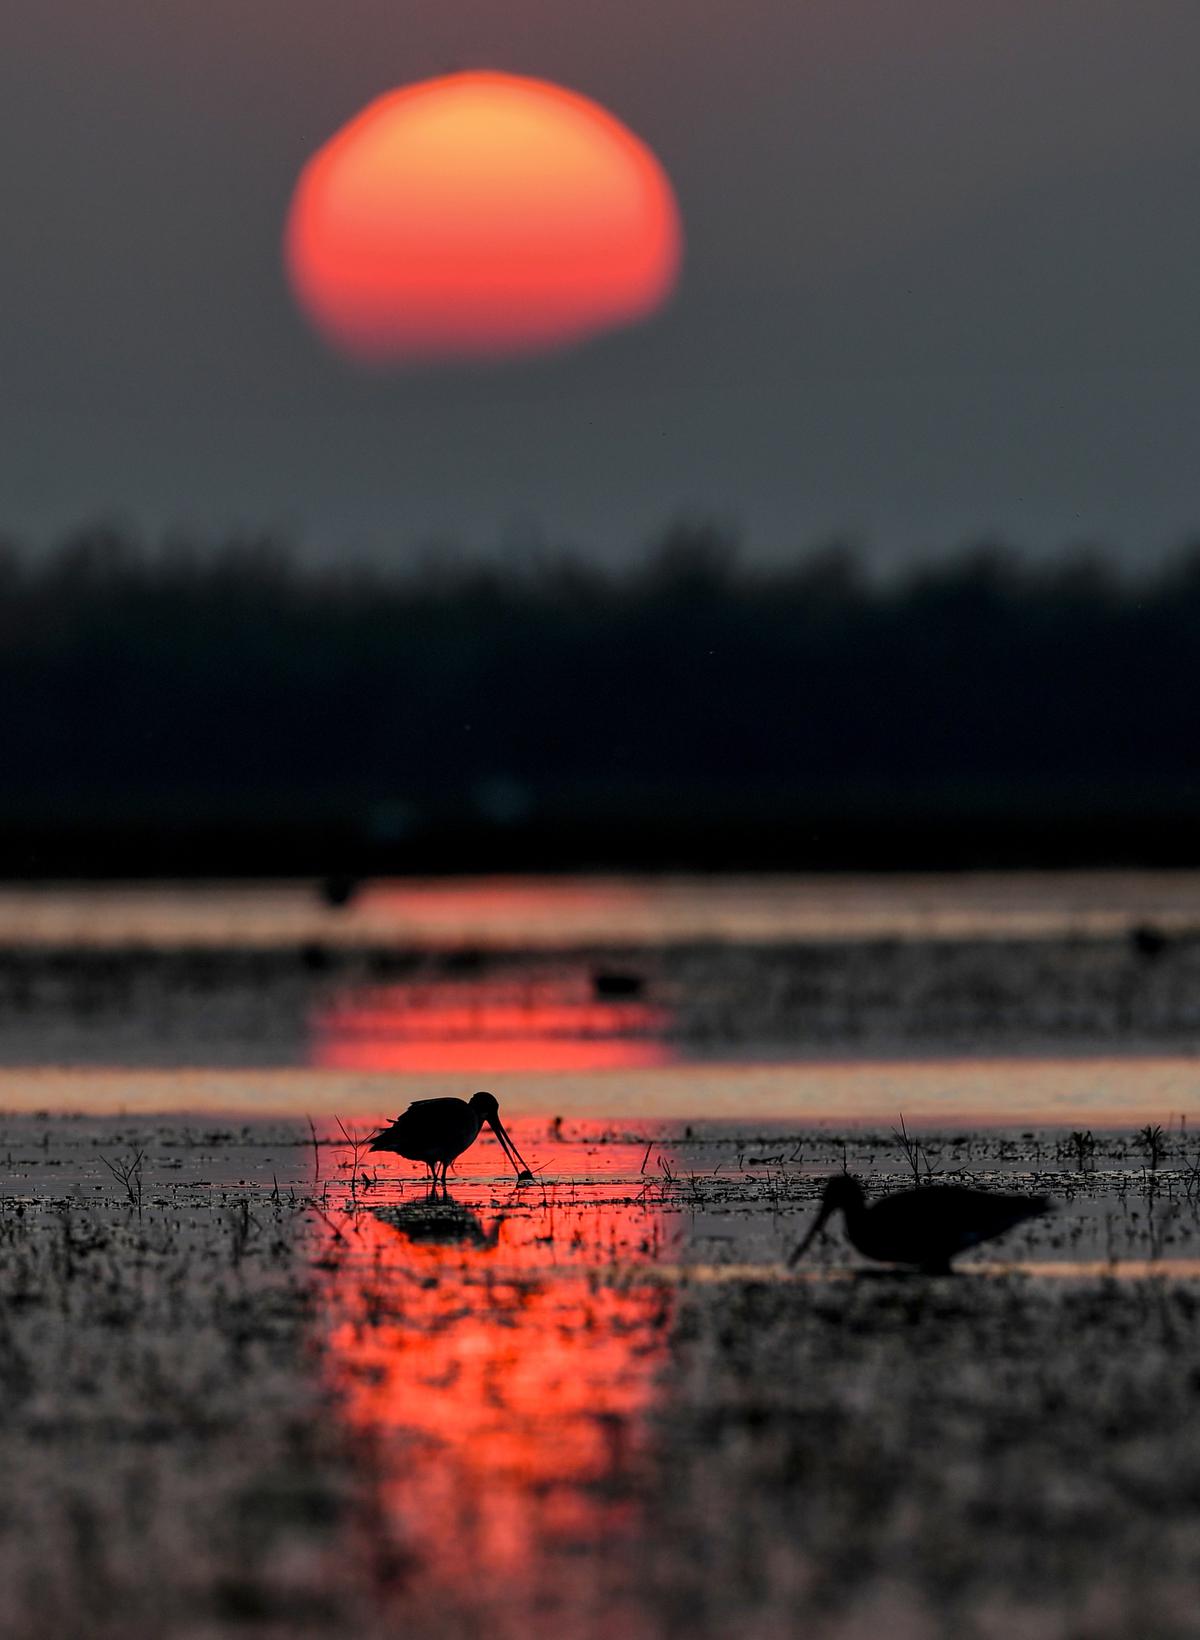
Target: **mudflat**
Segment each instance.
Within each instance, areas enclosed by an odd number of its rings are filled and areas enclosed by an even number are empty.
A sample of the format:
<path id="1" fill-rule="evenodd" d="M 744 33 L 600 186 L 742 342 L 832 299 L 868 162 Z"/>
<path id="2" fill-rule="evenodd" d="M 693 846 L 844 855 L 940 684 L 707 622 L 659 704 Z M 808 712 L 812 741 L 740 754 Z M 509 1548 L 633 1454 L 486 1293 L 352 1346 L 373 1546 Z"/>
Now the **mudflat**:
<path id="1" fill-rule="evenodd" d="M 415 1171 L 364 1155 L 361 1123 L 287 1121 L 25 1115 L 0 1119 L 0 1469 L 0 1628 L 10 1636 L 422 1635 L 867 1635 L 1193 1635 L 1200 1566 L 1200 1177 L 1186 1121 L 1135 1131 L 924 1129 L 906 1151 L 891 1127 L 561 1119 L 512 1114 L 511 1127 L 538 1180 L 518 1190 L 490 1140 L 467 1154 L 446 1198 L 431 1199 Z M 1059 1209 L 962 1258 L 954 1277 L 924 1277 L 865 1265 L 835 1225 L 794 1272 L 784 1260 L 814 1216 L 824 1178 L 845 1166 L 875 1195 L 925 1179 L 1052 1195 Z"/>

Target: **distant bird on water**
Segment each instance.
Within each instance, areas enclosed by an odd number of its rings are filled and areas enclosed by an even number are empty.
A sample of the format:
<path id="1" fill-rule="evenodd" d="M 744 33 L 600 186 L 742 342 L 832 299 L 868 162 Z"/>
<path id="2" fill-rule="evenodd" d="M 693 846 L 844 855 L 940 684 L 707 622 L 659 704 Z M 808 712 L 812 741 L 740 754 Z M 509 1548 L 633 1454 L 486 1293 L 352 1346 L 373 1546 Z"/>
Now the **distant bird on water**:
<path id="1" fill-rule="evenodd" d="M 860 1183 L 848 1173 L 827 1180 L 818 1217 L 788 1261 L 794 1267 L 833 1213 L 842 1211 L 849 1240 L 863 1256 L 877 1261 L 916 1267 L 927 1273 L 949 1274 L 951 1258 L 980 1243 L 998 1237 L 1022 1222 L 1054 1210 L 1049 1198 L 981 1191 L 954 1185 L 920 1187 L 889 1195 L 867 1206 Z"/>
<path id="2" fill-rule="evenodd" d="M 369 1147 L 371 1151 L 389 1151 L 428 1166 L 434 1188 L 440 1181 L 444 1190 L 448 1166 L 476 1140 L 485 1122 L 491 1126 L 507 1157 L 516 1170 L 518 1183 L 532 1182 L 533 1176 L 504 1128 L 499 1116 L 498 1102 L 490 1092 L 479 1091 L 468 1101 L 456 1098 L 441 1098 L 414 1102 L 386 1129 L 377 1134 Z"/>

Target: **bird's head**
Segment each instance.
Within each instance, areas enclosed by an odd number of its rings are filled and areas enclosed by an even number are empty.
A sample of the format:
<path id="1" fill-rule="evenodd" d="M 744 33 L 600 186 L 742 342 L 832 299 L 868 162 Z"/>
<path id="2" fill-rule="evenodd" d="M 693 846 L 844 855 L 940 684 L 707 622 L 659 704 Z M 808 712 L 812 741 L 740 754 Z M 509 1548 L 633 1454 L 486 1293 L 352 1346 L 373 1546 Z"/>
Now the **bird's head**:
<path id="1" fill-rule="evenodd" d="M 803 1239 L 794 1250 L 788 1259 L 789 1267 L 796 1264 L 832 1215 L 839 1210 L 845 1213 L 854 1212 L 862 1208 L 864 1201 L 863 1191 L 857 1179 L 846 1172 L 832 1176 L 826 1181 L 817 1218 Z"/>
<path id="2" fill-rule="evenodd" d="M 833 1175 L 826 1180 L 822 1196 L 821 1211 L 822 1221 L 837 1211 L 851 1211 L 861 1207 L 864 1202 L 864 1195 L 860 1183 L 853 1175 L 844 1172 Z"/>
<path id="3" fill-rule="evenodd" d="M 491 1127 L 509 1160 L 516 1170 L 518 1184 L 533 1183 L 533 1175 L 500 1121 L 498 1101 L 489 1091 L 479 1091 L 474 1094 L 469 1102 L 470 1108 L 477 1112 L 481 1125 L 485 1122 Z"/>

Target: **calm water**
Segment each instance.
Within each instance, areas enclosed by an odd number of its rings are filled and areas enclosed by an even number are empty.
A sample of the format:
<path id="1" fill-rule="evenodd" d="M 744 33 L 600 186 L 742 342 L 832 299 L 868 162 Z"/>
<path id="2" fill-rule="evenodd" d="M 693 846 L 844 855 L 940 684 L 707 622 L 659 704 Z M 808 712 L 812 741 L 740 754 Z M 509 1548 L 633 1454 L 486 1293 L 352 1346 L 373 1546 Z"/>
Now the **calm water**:
<path id="1" fill-rule="evenodd" d="M 721 1118 L 836 1130 L 842 1124 L 874 1124 L 890 1129 L 901 1112 L 912 1126 L 1113 1127 L 1175 1122 L 1200 1131 L 1200 1061 L 1190 1057 L 1078 1058 L 1021 1057 L 991 1060 L 951 1059 L 765 1065 L 715 1064 L 559 1073 L 404 1074 L 287 1069 L 3 1068 L 0 1072 L 0 1110 L 143 1114 L 202 1110 L 242 1116 L 329 1116 L 368 1122 L 393 1118 L 411 1099 L 465 1094 L 485 1075 L 509 1117 L 547 1122 L 555 1116 L 606 1118 L 635 1130 L 646 1120 Z"/>
<path id="2" fill-rule="evenodd" d="M 1157 1476 L 1172 1472 L 1187 1425 L 1160 1426 L 1179 1351 L 1145 1344 L 1167 1293 L 1200 1274 L 1200 1054 L 1200 878 L 1118 877 L 380 885 L 336 912 L 307 887 L 68 890 L 0 895 L 0 1155 L 9 1225 L 71 1250 L 95 1283 L 128 1246 L 139 1300 L 184 1225 L 202 1254 L 186 1262 L 238 1295 L 298 1238 L 309 1319 L 303 1366 L 333 1392 L 327 1406 L 363 1459 L 354 1563 L 374 1567 L 388 1633 L 636 1639 L 738 1633 L 772 1566 L 788 1574 L 755 1633 L 816 1632 L 821 1609 L 802 1580 L 840 1562 L 875 1514 L 875 1454 L 899 1448 L 892 1519 L 918 1523 L 903 1564 L 939 1566 L 950 1519 L 968 1518 L 973 1454 L 1010 1449 L 1023 1411 L 1010 1386 L 1068 1383 L 1078 1412 L 1034 1417 L 1014 1463 L 1021 1505 L 1006 1517 L 1027 1557 L 1029 1490 L 1056 1486 L 1104 1426 Z M 794 1274 L 784 1262 L 815 1214 L 823 1180 L 845 1165 L 877 1196 L 913 1182 L 895 1131 L 901 1114 L 928 1176 L 1051 1195 L 1059 1210 L 968 1256 L 952 1299 L 903 1280 L 867 1278 L 839 1230 L 815 1242 Z M 455 1165 L 449 1198 L 430 1202 L 420 1167 L 360 1148 L 374 1126 L 411 1100 L 491 1087 L 537 1182 L 519 1189 L 489 1133 Z M 873 1633 L 892 1596 L 867 1555 L 847 1580 Z M 1112 1365 L 1132 1338 L 1134 1365 L 1172 1362 L 1112 1410 Z M 907 1481 L 931 1443 L 967 1429 L 943 1467 L 968 1489 L 942 1514 L 942 1460 Z M 763 1506 L 760 1460 L 803 1436 L 792 1479 Z M 1104 1293 L 1097 1321 L 1065 1369 L 1081 1287 Z M 94 1391 L 86 1374 L 61 1427 L 92 1429 Z M 1091 1587 L 1114 1556 L 1101 1537 L 1084 1571 Z M 118 1169 L 138 1157 L 138 1195 L 122 1190 Z M 30 1551 L 39 1576 L 61 1528 Z M 133 1335 L 152 1362 L 163 1341 L 150 1331 Z M 1143 1494 L 1159 1531 L 1158 1479 Z M 61 1482 L 76 1510 L 74 1460 Z M 113 1354 L 107 1320 L 96 1358 Z M 180 1461 L 194 1486 L 192 1442 Z"/>
<path id="3" fill-rule="evenodd" d="M 1200 930 L 1200 872 L 1089 872 L 813 877 L 803 876 L 413 880 L 367 885 L 346 907 L 329 908 L 309 883 L 3 888 L 0 892 L 0 946 L 280 946 L 303 941 L 410 946 L 527 949 L 718 940 L 756 942 L 876 938 L 1016 937 L 1119 932 L 1147 922 L 1168 930 Z"/>
<path id="4" fill-rule="evenodd" d="M 1200 1122 L 1199 992 L 1200 873 L 1119 873 L 948 877 L 493 880 L 370 884 L 344 909 L 326 906 L 312 884 L 7 889 L 0 893 L 0 1108 L 18 1111 L 216 1111 L 263 1115 L 389 1116 L 411 1099 L 490 1086 L 514 1117 L 588 1116 L 635 1124 L 641 1119 L 739 1118 L 801 1124 L 892 1123 L 900 1111 L 915 1124 L 1112 1126 L 1150 1121 Z M 804 966 L 806 948 L 850 952 L 824 994 Z M 1137 954 L 1134 934 L 1169 941 L 1171 956 Z"/>
<path id="5" fill-rule="evenodd" d="M 1165 1061 L 1034 1061 L 646 1068 L 513 1076 L 501 1096 L 536 1183 L 518 1188 L 492 1135 L 484 1135 L 455 1168 L 449 1194 L 431 1201 L 419 1167 L 359 1150 L 369 1116 L 460 1081 L 323 1069 L 9 1070 L 2 1093 L 131 1111 L 125 1118 L 0 1116 L 5 1199 L 54 1246 L 88 1254 L 89 1279 L 113 1287 L 117 1248 L 131 1246 L 138 1303 L 157 1274 L 146 1249 L 170 1248 L 185 1224 L 198 1243 L 188 1268 L 211 1271 L 224 1313 L 286 1248 L 279 1231 L 302 1237 L 310 1369 L 332 1393 L 325 1409 L 364 1460 L 353 1563 L 376 1568 L 388 1633 L 650 1639 L 681 1631 L 664 1616 L 660 1579 L 676 1566 L 709 1615 L 687 1621 L 691 1635 L 791 1634 L 795 1594 L 753 1631 L 726 1608 L 728 1523 L 761 1508 L 759 1454 L 811 1427 L 814 1449 L 788 1484 L 806 1492 L 826 1441 L 846 1441 L 820 1507 L 839 1511 L 833 1549 L 794 1527 L 787 1509 L 763 1508 L 742 1578 L 753 1591 L 767 1562 L 818 1570 L 870 1513 L 872 1456 L 890 1439 L 908 1455 L 966 1422 L 974 1452 L 1014 1441 L 1003 1386 L 1070 1381 L 1085 1446 L 1107 1415 L 1134 1451 L 1149 1424 L 1148 1472 L 1170 1469 L 1176 1453 L 1155 1412 L 1178 1370 L 1180 1342 L 1146 1344 L 1146 1322 L 1199 1273 L 1200 1214 L 1188 1124 L 1173 1118 L 1154 1175 L 1135 1135 L 1098 1133 L 1083 1166 L 1058 1121 L 1069 1100 L 1175 1096 L 1184 1070 Z M 823 1180 L 845 1164 L 875 1196 L 912 1183 L 892 1128 L 899 1099 L 912 1133 L 922 1101 L 940 1135 L 923 1140 L 931 1175 L 1053 1195 L 1059 1210 L 966 1257 L 954 1284 L 868 1275 L 838 1229 L 814 1244 L 795 1273 L 783 1261 L 812 1222 Z M 1115 1415 L 1108 1394 L 1113 1361 L 1132 1338 L 1135 1359 L 1173 1365 Z M 1044 1449 L 1041 1418 L 1016 1459 L 1022 1490 L 1060 1483 L 1064 1464 Z M 1091 1285 L 1113 1323 L 1077 1346 L 1061 1304 Z M 1014 1112 L 1014 1089 L 1050 1122 L 1029 1131 L 971 1129 L 990 1101 Z M 144 1157 L 145 1218 L 105 1165 Z M 250 1121 L 146 1115 L 147 1111 L 237 1103 Z M 1000 1310 L 1013 1359 L 994 1361 L 995 1340 L 963 1338 Z M 908 1421 L 896 1435 L 896 1385 L 919 1370 Z M 938 1494 L 922 1479 L 901 1497 L 905 1519 Z M 693 1114 L 704 1101 L 742 1113 L 704 1122 Z M 319 1144 L 305 1122 L 261 1116 L 311 1109 Z M 150 1331 L 133 1335 L 156 1362 L 163 1342 Z M 946 1529 L 935 1510 L 929 1538 L 940 1555 Z M 97 1353 L 112 1356 L 112 1324 L 106 1320 Z M 670 1511 L 682 1486 L 686 1536 Z M 590 1104 L 608 1114 L 591 1122 L 571 1112 Z M 195 1442 L 181 1460 L 194 1487 Z M 80 1374 L 85 1409 L 96 1392 Z"/>

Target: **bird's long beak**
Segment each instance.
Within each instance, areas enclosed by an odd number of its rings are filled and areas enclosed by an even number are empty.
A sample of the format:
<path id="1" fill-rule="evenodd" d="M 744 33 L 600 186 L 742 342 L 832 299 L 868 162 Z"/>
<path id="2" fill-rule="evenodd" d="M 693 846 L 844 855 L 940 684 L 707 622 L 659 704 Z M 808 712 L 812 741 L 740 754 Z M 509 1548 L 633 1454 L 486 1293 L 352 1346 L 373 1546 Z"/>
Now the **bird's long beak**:
<path id="1" fill-rule="evenodd" d="M 532 1177 L 530 1170 L 506 1131 L 498 1116 L 489 1118 L 489 1123 L 510 1162 L 516 1171 L 519 1181 L 526 1173 Z"/>
<path id="2" fill-rule="evenodd" d="M 791 1253 L 788 1260 L 788 1267 L 792 1268 L 797 1264 L 830 1217 L 831 1209 L 823 1203 L 820 1211 L 815 1221 L 802 1240 Z"/>

